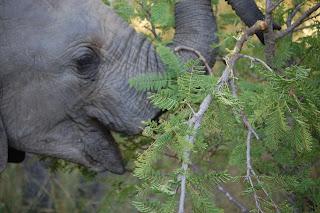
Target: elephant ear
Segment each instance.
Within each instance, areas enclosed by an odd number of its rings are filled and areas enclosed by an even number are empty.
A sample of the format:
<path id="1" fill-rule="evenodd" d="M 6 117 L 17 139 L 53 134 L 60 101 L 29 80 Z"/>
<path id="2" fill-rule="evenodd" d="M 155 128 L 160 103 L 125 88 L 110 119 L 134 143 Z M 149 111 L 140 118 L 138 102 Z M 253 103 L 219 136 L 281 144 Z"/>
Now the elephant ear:
<path id="1" fill-rule="evenodd" d="M 7 163 L 8 157 L 8 149 L 7 136 L 4 127 L 2 119 L 0 114 L 0 172 L 2 172 L 5 168 Z"/>

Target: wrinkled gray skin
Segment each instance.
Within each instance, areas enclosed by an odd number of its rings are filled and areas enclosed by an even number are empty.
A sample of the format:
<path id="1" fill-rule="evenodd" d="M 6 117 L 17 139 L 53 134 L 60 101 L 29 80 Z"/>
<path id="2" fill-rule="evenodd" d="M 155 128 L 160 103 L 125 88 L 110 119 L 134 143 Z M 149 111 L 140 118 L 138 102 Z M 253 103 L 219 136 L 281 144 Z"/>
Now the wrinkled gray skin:
<path id="1" fill-rule="evenodd" d="M 111 10 L 99 0 L 0 0 L 0 172 L 5 168 L 8 157 L 8 146 L 21 151 L 64 159 L 86 166 L 95 171 L 109 171 L 119 174 L 124 172 L 121 155 L 109 131 L 116 131 L 131 135 L 141 132 L 142 121 L 154 118 L 160 112 L 148 102 L 146 93 L 139 92 L 128 86 L 128 79 L 147 72 L 164 72 L 164 67 L 150 42 L 144 37 L 139 35 Z M 214 63 L 214 53 L 210 46 L 216 39 L 216 23 L 211 11 L 210 0 L 182 0 L 176 6 L 176 35 L 171 46 L 184 45 L 200 50 L 210 63 Z M 195 56 L 190 53 L 180 53 L 184 60 Z M 249 0 L 238 0 L 244 3 L 253 1 Z"/>

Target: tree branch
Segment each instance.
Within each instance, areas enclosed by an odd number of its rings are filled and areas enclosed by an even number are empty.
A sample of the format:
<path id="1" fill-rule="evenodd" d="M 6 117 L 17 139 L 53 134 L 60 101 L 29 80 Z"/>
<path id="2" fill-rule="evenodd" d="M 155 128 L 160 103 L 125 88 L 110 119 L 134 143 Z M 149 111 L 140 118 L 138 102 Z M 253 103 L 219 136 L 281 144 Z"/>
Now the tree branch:
<path id="1" fill-rule="evenodd" d="M 261 210 L 260 200 L 259 196 L 257 194 L 255 189 L 255 185 L 253 181 L 254 177 L 260 186 L 261 185 L 262 190 L 266 196 L 271 202 L 277 213 L 280 212 L 277 206 L 273 200 L 272 198 L 264 187 L 263 188 L 259 178 L 256 174 L 253 168 L 251 160 L 251 149 L 252 133 L 258 139 L 260 138 L 259 137 L 249 122 L 246 116 L 242 111 L 241 115 L 243 122 L 248 130 L 247 138 L 246 143 L 247 150 L 246 152 L 246 156 L 247 162 L 246 160 L 247 170 L 246 179 L 249 183 L 253 191 L 253 195 L 258 212 L 264 213 L 263 212 L 262 208 Z M 253 57 L 247 55 L 239 54 L 239 58 L 247 58 L 251 60 L 252 62 L 256 62 L 260 63 L 264 66 L 270 71 L 273 72 L 273 71 L 265 62 L 260 59 Z M 238 99 L 237 91 L 237 87 L 234 81 L 234 80 L 230 81 L 233 96 Z"/>
<path id="2" fill-rule="evenodd" d="M 223 86 L 228 84 L 230 77 L 233 77 L 234 67 L 238 59 L 240 59 L 240 53 L 244 44 L 250 36 L 254 35 L 256 32 L 265 30 L 267 25 L 264 21 L 257 21 L 256 24 L 246 30 L 237 42 L 234 49 L 230 54 L 225 57 L 226 67 L 223 73 L 217 83 L 215 89 L 216 94 L 222 91 Z M 197 133 L 200 127 L 205 113 L 208 109 L 213 100 L 213 96 L 209 93 L 202 102 L 197 113 L 196 112 L 188 122 L 189 127 L 193 129 L 193 133 L 190 135 L 188 135 L 186 139 L 189 143 L 194 144 Z M 185 200 L 186 194 L 186 186 L 187 172 L 189 167 L 191 151 L 190 149 L 184 151 L 183 160 L 182 164 L 181 169 L 183 173 L 180 176 L 180 191 L 179 208 L 178 213 L 184 213 Z M 248 131 L 251 133 L 251 129 Z M 209 74 L 212 75 L 212 73 Z"/>
<path id="3" fill-rule="evenodd" d="M 297 4 L 291 14 L 289 14 L 289 15 L 286 22 L 287 27 L 290 27 L 292 24 L 293 19 L 300 10 L 302 6 L 303 6 L 305 2 L 301 2 L 300 4 Z"/>
<path id="4" fill-rule="evenodd" d="M 264 32 L 265 44 L 265 51 L 266 61 L 271 67 L 272 65 L 273 59 L 275 54 L 276 46 L 276 42 L 275 33 L 273 29 L 273 22 L 272 11 L 276 8 L 272 8 L 274 7 L 274 3 L 273 5 L 272 0 L 266 0 L 266 9 L 265 20 L 267 25 L 267 29 L 265 34 Z"/>
<path id="5" fill-rule="evenodd" d="M 253 62 L 259 63 L 263 65 L 268 71 L 273 72 L 274 72 L 272 68 L 265 62 L 262 60 L 258 58 L 253 57 L 248 55 L 240 54 L 241 59 L 242 58 L 246 58 L 249 59 Z"/>
<path id="6" fill-rule="evenodd" d="M 256 192 L 252 178 L 252 170 L 253 172 L 251 161 L 251 139 L 252 133 L 249 129 L 247 136 L 246 145 L 247 149 L 246 150 L 246 159 L 247 173 L 245 178 L 249 183 L 253 191 L 253 194 L 255 202 L 256 207 L 258 211 L 258 213 L 263 213 L 263 211 L 260 204 L 259 198 Z"/>
<path id="7" fill-rule="evenodd" d="M 294 31 L 294 29 L 301 25 L 309 16 L 320 8 L 320 3 L 316 3 L 313 7 L 310 8 L 306 11 L 292 24 L 284 31 L 280 32 L 277 33 L 276 38 L 277 39 L 283 38 L 284 37 Z"/>
<path id="8" fill-rule="evenodd" d="M 218 184 L 218 187 L 217 187 L 219 191 L 223 193 L 231 203 L 232 203 L 239 208 L 242 213 L 249 213 L 249 210 L 241 203 L 228 192 L 222 185 Z"/>
<path id="9" fill-rule="evenodd" d="M 141 1 L 137 1 L 138 4 L 144 12 L 148 21 L 150 24 L 151 28 L 150 28 L 146 26 L 145 27 L 146 29 L 150 31 L 156 40 L 160 40 L 160 38 L 156 31 L 156 27 L 152 21 L 151 20 L 152 16 L 150 12 L 150 9 L 145 7 L 145 6 Z"/>
<path id="10" fill-rule="evenodd" d="M 268 9 L 267 7 L 267 13 L 271 13 L 285 0 L 279 0 L 275 3 L 272 3 L 271 1 L 271 5 Z"/>
<path id="11" fill-rule="evenodd" d="M 320 16 L 320 12 L 312 16 L 310 16 L 304 20 L 306 21 L 316 18 Z"/>
<path id="12" fill-rule="evenodd" d="M 295 29 L 293 32 L 297 32 L 305 29 L 311 29 L 316 27 L 320 25 L 318 24 L 312 24 L 310 25 L 302 26 Z"/>

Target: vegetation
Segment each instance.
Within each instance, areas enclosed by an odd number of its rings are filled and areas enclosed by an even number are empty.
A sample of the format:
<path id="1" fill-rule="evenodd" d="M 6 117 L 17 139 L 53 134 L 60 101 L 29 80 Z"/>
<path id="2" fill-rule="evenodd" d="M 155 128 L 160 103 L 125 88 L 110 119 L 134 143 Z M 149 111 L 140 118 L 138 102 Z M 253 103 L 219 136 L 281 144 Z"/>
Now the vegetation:
<path id="1" fill-rule="evenodd" d="M 275 22 L 283 26 L 282 33 L 268 33 L 266 39 L 273 39 L 277 42 L 274 47 L 266 42 L 267 46 L 261 45 L 257 39 L 244 37 L 254 33 L 256 29 L 263 29 L 260 23 L 247 30 L 231 10 L 225 10 L 224 1 L 212 0 L 212 5 L 218 17 L 220 44 L 212 44 L 212 48 L 219 48 L 219 60 L 212 69 L 208 70 L 201 58 L 183 62 L 167 46 L 169 33 L 174 26 L 174 0 L 135 0 L 130 3 L 125 0 L 117 0 L 110 2 L 119 15 L 132 24 L 140 23 L 149 37 L 155 43 L 158 52 L 167 69 L 166 73 L 162 75 L 148 74 L 131 79 L 130 84 L 138 90 L 154 91 L 150 97 L 152 104 L 166 111 L 159 121 L 147 121 L 142 136 L 128 138 L 116 135 L 127 162 L 127 167 L 134 171 L 122 177 L 110 175 L 95 178 L 106 192 L 104 198 L 100 199 L 92 211 L 111 212 L 176 212 L 183 209 L 187 212 L 249 212 L 320 212 L 320 206 L 320 69 L 320 60 L 318 51 L 320 47 L 318 10 L 306 17 L 301 24 L 294 27 L 292 31 L 286 30 L 299 21 L 299 17 L 319 3 L 315 1 L 291 0 L 281 2 L 272 12 Z M 66 191 L 65 197 L 71 196 L 78 201 L 57 199 L 65 196 L 48 192 L 50 198 L 54 203 L 51 207 L 58 212 L 64 212 L 89 210 L 90 200 L 73 188 L 71 180 L 76 181 L 80 189 L 86 182 L 71 165 L 56 164 L 55 168 L 73 169 L 64 181 L 65 174 L 56 173 L 62 191 Z M 24 183 L 17 174 L 22 171 L 17 168 L 10 168 L 1 176 L 0 187 L 0 212 L 17 212 L 16 208 L 17 204 L 11 204 L 11 199 L 22 204 L 22 192 L 13 193 L 7 184 Z M 72 203 L 70 208 L 60 207 L 68 202 Z M 265 9 L 265 1 L 260 1 L 260 5 Z"/>

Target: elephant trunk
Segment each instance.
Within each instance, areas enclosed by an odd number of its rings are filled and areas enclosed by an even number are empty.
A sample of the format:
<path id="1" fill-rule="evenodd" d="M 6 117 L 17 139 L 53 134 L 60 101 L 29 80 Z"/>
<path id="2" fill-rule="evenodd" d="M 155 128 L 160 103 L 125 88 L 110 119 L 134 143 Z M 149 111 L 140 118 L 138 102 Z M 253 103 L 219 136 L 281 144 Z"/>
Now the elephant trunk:
<path id="1" fill-rule="evenodd" d="M 214 49 L 210 47 L 212 43 L 217 42 L 216 29 L 216 23 L 212 11 L 210 0 L 185 0 L 177 2 L 175 11 L 176 19 L 176 33 L 173 42 L 169 47 L 174 49 L 175 47 L 182 46 L 186 46 L 201 52 L 201 53 L 211 65 L 214 63 L 216 53 Z M 123 61 L 120 64 L 129 64 L 126 68 L 126 76 L 122 79 L 129 79 L 136 76 L 147 73 L 165 73 L 165 67 L 155 49 L 148 39 L 141 35 L 136 33 L 129 28 L 127 29 L 131 32 L 124 34 L 128 35 L 127 40 L 127 44 L 123 45 L 122 57 Z M 118 125 L 113 130 L 129 133 L 134 133 L 138 132 L 138 129 L 134 129 L 129 127 L 140 125 L 135 125 L 143 120 L 147 120 L 160 114 L 160 110 L 153 107 L 147 100 L 148 100 L 146 92 L 139 92 L 125 83 L 126 84 L 119 85 L 118 91 L 124 91 L 121 95 L 128 104 L 126 108 L 122 114 L 134 114 L 137 115 L 124 122 L 120 122 L 122 125 Z M 197 57 L 194 53 L 186 51 L 182 51 L 178 53 L 184 61 Z M 117 50 L 122 49 L 117 46 Z M 125 111 L 126 110 L 130 111 L 130 113 L 126 112 Z M 127 130 L 132 129 L 132 131 Z"/>
<path id="2" fill-rule="evenodd" d="M 217 53 L 211 46 L 213 44 L 219 42 L 216 33 L 217 29 L 216 20 L 213 14 L 210 0 L 184 0 L 178 2 L 175 9 L 176 21 L 176 31 L 172 47 L 173 48 L 180 46 L 186 46 L 194 49 L 201 52 L 201 53 L 206 59 L 210 65 L 213 65 L 215 61 L 215 57 Z M 184 51 L 179 53 L 183 60 L 187 60 L 195 57 L 195 54 L 190 52 Z"/>
<path id="3" fill-rule="evenodd" d="M 258 20 L 264 20 L 265 18 L 263 14 L 259 9 L 256 4 L 254 0 L 226 0 L 232 7 L 232 8 L 245 24 L 250 27 L 254 25 Z M 264 44 L 264 36 L 262 31 L 256 33 L 256 34 L 260 41 Z M 275 24 L 273 24 L 273 28 L 277 30 L 281 30 L 281 26 L 279 26 Z"/>

